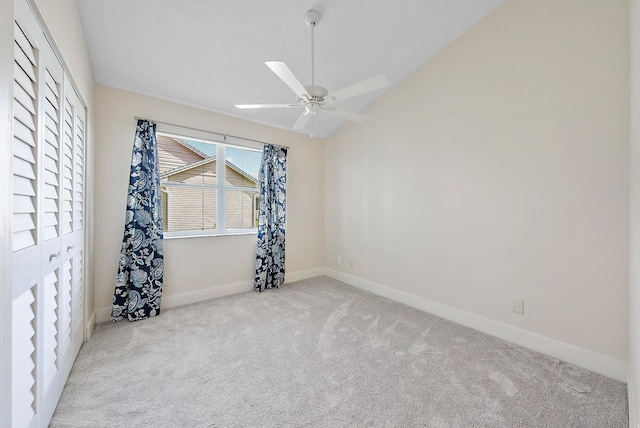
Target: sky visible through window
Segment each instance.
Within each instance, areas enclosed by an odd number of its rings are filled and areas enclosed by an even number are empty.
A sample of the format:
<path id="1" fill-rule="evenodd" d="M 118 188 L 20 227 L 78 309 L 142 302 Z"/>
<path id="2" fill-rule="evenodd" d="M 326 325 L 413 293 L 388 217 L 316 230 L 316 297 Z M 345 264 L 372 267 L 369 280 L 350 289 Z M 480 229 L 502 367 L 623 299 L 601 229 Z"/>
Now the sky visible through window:
<path id="1" fill-rule="evenodd" d="M 257 179 L 262 155 L 261 151 L 257 151 L 230 146 L 226 146 L 226 160 L 244 171 L 250 175 Z M 208 156 L 216 156 L 216 144 L 196 141 L 185 140 L 183 141 Z"/>

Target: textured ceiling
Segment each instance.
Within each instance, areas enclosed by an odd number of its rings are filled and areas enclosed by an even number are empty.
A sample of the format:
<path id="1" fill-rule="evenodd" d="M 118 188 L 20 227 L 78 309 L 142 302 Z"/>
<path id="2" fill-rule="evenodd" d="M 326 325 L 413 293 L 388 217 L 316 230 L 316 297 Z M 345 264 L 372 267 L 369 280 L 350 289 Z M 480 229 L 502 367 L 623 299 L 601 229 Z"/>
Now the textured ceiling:
<path id="1" fill-rule="evenodd" d="M 304 86 L 310 84 L 310 55 L 311 33 L 303 18 L 309 9 L 317 9 L 322 16 L 315 30 L 315 82 L 331 92 L 378 74 L 384 74 L 392 87 L 500 5 L 504 0 L 308 0 L 78 0 L 95 78 L 97 83 L 198 107 L 284 129 L 292 128 L 302 109 L 238 110 L 234 104 L 273 103 L 295 103 L 295 95 L 263 62 L 270 60 L 284 60 Z M 341 119 L 324 115 L 314 115 L 313 135 L 327 137 L 346 122 Z M 384 89 L 334 104 L 339 108 L 360 111 L 384 93 Z M 299 132 L 310 134 L 311 127 Z"/>

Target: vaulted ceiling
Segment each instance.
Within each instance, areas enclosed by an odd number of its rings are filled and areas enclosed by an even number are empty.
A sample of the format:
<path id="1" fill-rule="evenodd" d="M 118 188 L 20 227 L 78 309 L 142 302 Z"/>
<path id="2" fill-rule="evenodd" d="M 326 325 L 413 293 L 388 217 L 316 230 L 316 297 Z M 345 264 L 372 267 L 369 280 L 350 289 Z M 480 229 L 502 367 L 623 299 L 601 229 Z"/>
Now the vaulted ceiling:
<path id="1" fill-rule="evenodd" d="M 270 60 L 283 60 L 304 85 L 310 84 L 311 48 L 311 30 L 305 23 L 305 13 L 311 9 L 319 10 L 321 17 L 315 31 L 315 84 L 327 88 L 331 92 L 378 74 L 386 76 L 390 87 L 337 103 L 335 107 L 359 112 L 499 6 L 504 0 L 238 0 L 78 0 L 95 78 L 97 83 L 198 107 L 284 129 L 291 129 L 301 112 L 301 108 L 287 109 L 238 110 L 234 104 L 273 103 L 296 103 L 296 95 L 263 63 Z M 319 114 L 313 116 L 313 123 L 300 132 L 326 138 L 344 124 L 346 120 Z"/>

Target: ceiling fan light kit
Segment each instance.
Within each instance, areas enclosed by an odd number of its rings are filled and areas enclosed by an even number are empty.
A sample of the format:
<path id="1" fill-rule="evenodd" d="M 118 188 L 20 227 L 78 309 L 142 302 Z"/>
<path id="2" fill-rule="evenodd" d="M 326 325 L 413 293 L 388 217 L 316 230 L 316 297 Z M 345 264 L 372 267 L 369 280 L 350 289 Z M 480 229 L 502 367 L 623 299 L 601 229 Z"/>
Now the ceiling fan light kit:
<path id="1" fill-rule="evenodd" d="M 311 85 L 303 86 L 284 61 L 268 61 L 264 63 L 297 95 L 297 104 L 251 104 L 235 105 L 240 109 L 287 108 L 293 108 L 304 107 L 304 110 L 292 128 L 294 130 L 304 129 L 312 116 L 320 112 L 333 116 L 360 123 L 365 121 L 369 118 L 362 114 L 327 106 L 334 103 L 388 86 L 388 82 L 384 76 L 378 75 L 330 93 L 324 87 L 315 85 L 314 78 L 314 28 L 319 24 L 320 14 L 317 10 L 309 10 L 305 16 L 305 22 L 311 29 Z"/>

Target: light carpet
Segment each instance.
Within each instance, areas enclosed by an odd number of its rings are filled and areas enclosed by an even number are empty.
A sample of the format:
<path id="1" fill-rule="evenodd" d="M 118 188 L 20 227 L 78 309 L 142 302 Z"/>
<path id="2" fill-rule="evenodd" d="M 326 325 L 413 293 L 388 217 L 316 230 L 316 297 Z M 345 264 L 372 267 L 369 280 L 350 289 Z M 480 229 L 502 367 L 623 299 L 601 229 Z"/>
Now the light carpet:
<path id="1" fill-rule="evenodd" d="M 323 276 L 259 293 L 249 292 L 162 311 L 161 316 L 139 322 L 98 325 L 91 340 L 82 347 L 51 423 L 51 427 L 393 427 L 628 427 L 627 386 L 620 382 L 499 339 Z"/>

